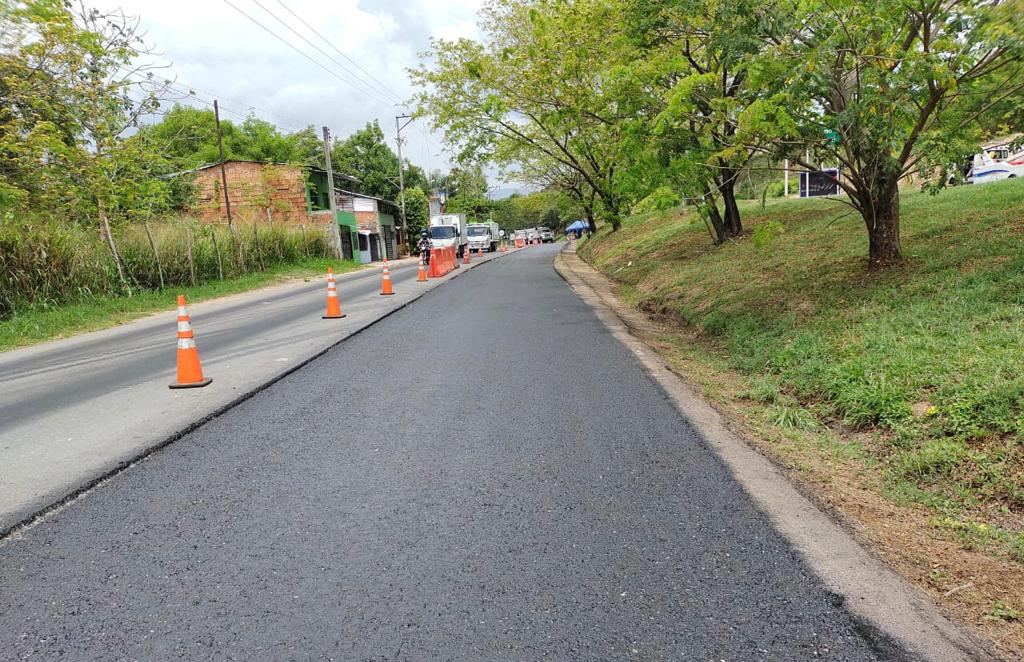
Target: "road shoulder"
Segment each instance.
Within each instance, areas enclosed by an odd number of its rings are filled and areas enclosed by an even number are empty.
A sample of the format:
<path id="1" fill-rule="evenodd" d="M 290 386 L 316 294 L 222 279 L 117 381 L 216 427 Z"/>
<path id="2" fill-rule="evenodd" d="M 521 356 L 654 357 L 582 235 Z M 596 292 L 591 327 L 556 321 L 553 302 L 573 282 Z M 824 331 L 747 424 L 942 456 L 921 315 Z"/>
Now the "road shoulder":
<path id="1" fill-rule="evenodd" d="M 957 661 L 999 660 L 988 644 L 944 616 L 927 594 L 908 583 L 795 486 L 780 469 L 733 430 L 729 421 L 697 394 L 683 379 L 672 371 L 645 339 L 654 337 L 659 329 L 651 320 L 614 296 L 611 282 L 580 259 L 570 247 L 556 256 L 555 269 L 592 309 L 609 330 L 631 352 L 725 464 L 745 490 L 827 586 L 841 598 L 849 611 L 864 621 L 867 628 L 875 627 L 901 642 L 912 653 L 928 660 Z"/>

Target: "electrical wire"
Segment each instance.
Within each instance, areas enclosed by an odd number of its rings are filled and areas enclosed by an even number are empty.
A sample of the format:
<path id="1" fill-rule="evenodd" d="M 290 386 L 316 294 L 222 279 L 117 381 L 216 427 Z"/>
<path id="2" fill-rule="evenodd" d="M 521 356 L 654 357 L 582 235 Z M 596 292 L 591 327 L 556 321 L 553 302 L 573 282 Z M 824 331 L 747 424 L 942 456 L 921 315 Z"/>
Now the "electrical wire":
<path id="1" fill-rule="evenodd" d="M 347 85 L 363 93 L 374 97 L 382 102 L 390 104 L 391 101 L 379 95 L 379 93 L 373 93 L 350 80 L 344 78 L 315 59 L 305 52 L 301 50 L 261 22 L 250 15 L 229 0 L 223 0 L 223 2 L 278 40 L 322 69 L 326 72 Z M 271 13 L 267 12 L 276 19 L 294 32 L 289 26 Z M 304 39 L 307 43 L 311 43 L 299 34 L 300 38 Z M 323 51 L 314 45 L 317 50 Z M 257 5 L 261 6 L 257 1 Z"/>
<path id="2" fill-rule="evenodd" d="M 284 3 L 283 0 L 276 0 L 277 3 L 300 22 L 304 26 L 336 52 L 343 58 L 349 62 L 366 76 L 365 79 L 347 69 L 361 81 L 365 80 L 373 84 L 400 104 L 405 105 L 405 100 L 399 95 L 386 86 L 353 59 L 339 49 L 329 40 Z"/>

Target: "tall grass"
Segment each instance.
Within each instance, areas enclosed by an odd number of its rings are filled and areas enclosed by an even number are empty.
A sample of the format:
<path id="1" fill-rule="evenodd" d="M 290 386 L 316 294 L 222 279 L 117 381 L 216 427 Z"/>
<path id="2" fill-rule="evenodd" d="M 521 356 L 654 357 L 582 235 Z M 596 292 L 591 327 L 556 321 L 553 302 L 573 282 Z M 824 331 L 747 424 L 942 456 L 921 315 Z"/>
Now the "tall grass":
<path id="1" fill-rule="evenodd" d="M 113 257 L 97 229 L 32 218 L 20 219 L 8 215 L 0 219 L 0 319 L 8 318 L 20 309 L 44 309 L 100 295 L 121 295 L 133 292 L 159 290 L 162 281 L 165 287 L 200 284 L 224 278 L 229 278 L 295 263 L 310 257 L 331 257 L 333 250 L 323 227 L 296 228 L 279 225 L 238 225 L 233 233 L 226 226 L 202 224 L 190 219 L 179 219 L 151 224 L 155 254 L 144 225 L 134 224 L 115 229 L 114 238 L 122 258 L 127 284 L 120 282 Z"/>

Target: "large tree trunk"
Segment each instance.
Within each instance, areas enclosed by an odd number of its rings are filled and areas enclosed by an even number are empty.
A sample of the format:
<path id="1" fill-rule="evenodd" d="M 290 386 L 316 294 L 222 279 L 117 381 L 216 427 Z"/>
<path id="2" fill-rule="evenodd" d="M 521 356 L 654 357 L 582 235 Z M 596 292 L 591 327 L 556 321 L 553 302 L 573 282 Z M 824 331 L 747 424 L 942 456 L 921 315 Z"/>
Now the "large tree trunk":
<path id="1" fill-rule="evenodd" d="M 705 186 L 703 198 L 707 214 L 707 218 L 711 225 L 714 237 L 714 243 L 721 244 L 727 239 L 729 235 L 722 216 L 719 210 L 713 193 L 709 186 Z"/>
<path id="2" fill-rule="evenodd" d="M 875 268 L 888 266 L 901 260 L 899 194 L 898 189 L 894 187 L 891 192 L 881 189 L 883 193 L 875 196 L 870 205 L 864 205 L 862 214 L 867 226 L 869 241 L 869 267 Z"/>
<path id="3" fill-rule="evenodd" d="M 739 170 L 728 168 L 723 164 L 719 171 L 719 175 L 716 179 L 716 187 L 723 201 L 724 213 L 723 221 L 725 229 L 725 238 L 730 238 L 738 236 L 742 233 L 742 224 L 739 210 L 735 194 L 735 187 Z"/>
<path id="4" fill-rule="evenodd" d="M 742 223 L 739 209 L 735 195 L 735 176 L 731 176 L 724 181 L 720 189 L 724 208 L 724 216 L 723 220 L 726 231 L 730 238 L 739 236 L 742 232 Z"/>

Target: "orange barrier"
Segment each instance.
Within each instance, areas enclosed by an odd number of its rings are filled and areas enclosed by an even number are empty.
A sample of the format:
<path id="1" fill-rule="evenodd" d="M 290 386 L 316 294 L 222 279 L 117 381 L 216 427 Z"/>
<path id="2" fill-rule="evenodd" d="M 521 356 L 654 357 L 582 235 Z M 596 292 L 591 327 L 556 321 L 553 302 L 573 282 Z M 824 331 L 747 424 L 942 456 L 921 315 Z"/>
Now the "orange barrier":
<path id="1" fill-rule="evenodd" d="M 383 295 L 395 295 L 390 277 L 388 261 L 386 255 L 383 260 L 382 279 L 382 286 L 380 294 Z"/>
<path id="2" fill-rule="evenodd" d="M 523 238 L 519 237 L 518 236 L 515 240 L 515 247 L 518 248 L 523 248 L 524 246 L 524 242 Z"/>
<path id="3" fill-rule="evenodd" d="M 445 248 L 431 248 L 429 270 L 428 274 L 430 278 L 436 278 L 444 276 L 454 270 L 458 265 L 454 247 L 449 247 Z"/>
<path id="4" fill-rule="evenodd" d="M 194 340 L 194 334 L 191 328 L 189 315 L 186 306 L 186 299 L 184 295 L 178 295 L 177 300 L 178 311 L 177 322 L 177 382 L 169 385 L 172 389 L 203 387 L 211 383 L 212 379 L 204 377 L 197 349 Z"/>
<path id="5" fill-rule="evenodd" d="M 337 294 L 336 283 L 332 267 L 328 267 L 328 272 L 327 277 L 328 283 L 328 287 L 326 303 L 326 309 L 325 313 L 321 319 L 337 319 L 345 317 L 341 310 L 340 303 Z"/>

